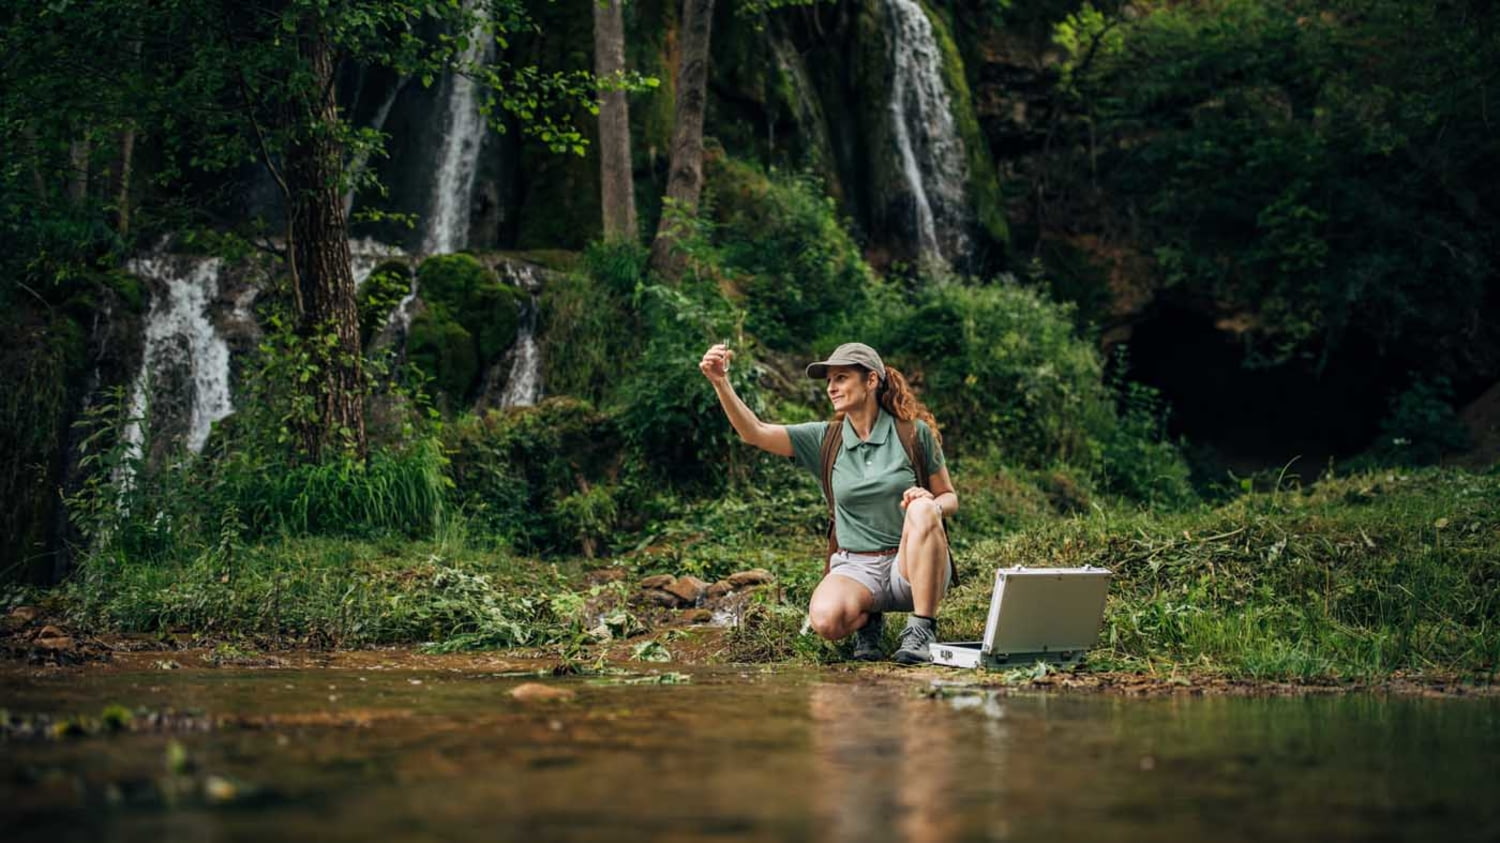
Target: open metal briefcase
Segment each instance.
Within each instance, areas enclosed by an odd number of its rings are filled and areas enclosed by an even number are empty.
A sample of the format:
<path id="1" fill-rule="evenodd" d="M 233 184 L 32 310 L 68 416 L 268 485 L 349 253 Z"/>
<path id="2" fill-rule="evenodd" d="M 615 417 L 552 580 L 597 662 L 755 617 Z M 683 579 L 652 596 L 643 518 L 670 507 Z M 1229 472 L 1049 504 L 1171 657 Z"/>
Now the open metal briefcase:
<path id="1" fill-rule="evenodd" d="M 983 641 L 940 643 L 930 645 L 934 663 L 959 667 L 1011 668 L 1041 661 L 1062 665 L 1076 665 L 1096 642 L 1100 630 L 1105 599 L 1112 574 L 1109 570 L 1087 566 L 1080 568 L 1009 568 L 997 570 Z"/>

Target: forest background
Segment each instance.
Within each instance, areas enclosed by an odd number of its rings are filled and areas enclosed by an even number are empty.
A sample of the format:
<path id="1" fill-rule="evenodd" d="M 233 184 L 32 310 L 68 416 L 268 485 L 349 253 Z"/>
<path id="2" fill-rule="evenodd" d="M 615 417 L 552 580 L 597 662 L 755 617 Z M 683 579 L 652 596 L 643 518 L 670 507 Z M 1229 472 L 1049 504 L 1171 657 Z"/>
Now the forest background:
<path id="1" fill-rule="evenodd" d="M 748 567 L 769 568 L 781 587 L 747 609 L 725 644 L 729 658 L 840 657 L 796 635 L 824 512 L 812 479 L 736 443 L 694 365 L 706 346 L 727 337 L 737 350 L 735 385 L 762 416 L 787 423 L 824 417 L 825 405 L 799 367 L 845 339 L 862 338 L 911 375 L 938 418 L 964 506 L 952 525 L 967 583 L 946 614 L 956 634 L 975 635 L 996 565 L 1097 563 L 1118 574 L 1096 666 L 1175 664 L 1256 676 L 1380 676 L 1396 670 L 1492 675 L 1500 655 L 1497 483 L 1496 187 L 1491 98 L 1500 57 L 1494 12 L 1481 2 L 889 2 L 632 4 L 284 2 L 55 3 L 5 12 L 1 285 L 0 528 L 8 606 L 41 601 L 82 629 L 193 635 L 246 647 L 425 642 L 436 649 L 545 645 L 571 658 L 612 637 L 638 640 L 668 620 L 639 605 L 627 583 L 656 572 L 715 579 Z M 144 368 L 143 325 L 168 288 L 140 272 L 142 254 L 232 263 L 254 277 L 253 340 L 234 350 L 233 407 L 199 448 L 131 389 Z M 402 91 L 449 91 L 464 78 L 489 125 L 472 204 L 446 243 L 427 240 L 437 207 L 404 201 L 432 127 L 382 114 Z M 927 171 L 901 186 L 890 113 L 947 127 L 958 183 Z M 530 331 L 540 346 L 543 401 L 498 409 L 489 372 Z M 902 21 L 927 33 L 942 74 L 935 103 L 900 100 Z M 356 285 L 351 237 L 399 243 Z M 518 264 L 539 268 L 528 286 L 508 282 Z M 925 184 L 931 224 L 923 225 L 913 184 Z"/>

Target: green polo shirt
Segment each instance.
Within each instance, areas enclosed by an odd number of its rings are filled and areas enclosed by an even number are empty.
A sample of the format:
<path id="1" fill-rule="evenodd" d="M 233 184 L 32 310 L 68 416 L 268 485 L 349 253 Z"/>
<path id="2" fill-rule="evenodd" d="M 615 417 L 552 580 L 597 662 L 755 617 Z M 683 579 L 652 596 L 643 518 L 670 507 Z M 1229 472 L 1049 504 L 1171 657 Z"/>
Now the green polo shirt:
<path id="1" fill-rule="evenodd" d="M 905 512 L 900 506 L 903 491 L 917 484 L 915 473 L 897 434 L 893 417 L 881 410 L 867 440 L 860 440 L 848 418 L 843 421 L 843 445 L 836 457 L 831 478 L 834 497 L 835 527 L 839 546 L 852 551 L 871 551 L 899 547 Z M 813 422 L 787 426 L 797 464 L 817 476 L 822 472 L 820 453 L 829 422 Z M 917 437 L 923 446 L 930 476 L 937 474 L 945 464 L 944 456 L 927 424 L 919 420 L 916 424 Z"/>

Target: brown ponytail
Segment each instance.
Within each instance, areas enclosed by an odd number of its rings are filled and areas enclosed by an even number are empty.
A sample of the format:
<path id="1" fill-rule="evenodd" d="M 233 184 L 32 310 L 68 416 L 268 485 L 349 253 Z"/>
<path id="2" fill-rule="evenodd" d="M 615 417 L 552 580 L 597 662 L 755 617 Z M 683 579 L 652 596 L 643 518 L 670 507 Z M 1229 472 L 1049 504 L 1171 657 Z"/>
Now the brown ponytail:
<path id="1" fill-rule="evenodd" d="M 938 424 L 929 409 L 918 399 L 905 378 L 899 370 L 887 363 L 886 375 L 877 392 L 877 401 L 881 408 L 899 420 L 908 421 L 920 420 L 926 422 L 940 447 L 942 440 Z"/>

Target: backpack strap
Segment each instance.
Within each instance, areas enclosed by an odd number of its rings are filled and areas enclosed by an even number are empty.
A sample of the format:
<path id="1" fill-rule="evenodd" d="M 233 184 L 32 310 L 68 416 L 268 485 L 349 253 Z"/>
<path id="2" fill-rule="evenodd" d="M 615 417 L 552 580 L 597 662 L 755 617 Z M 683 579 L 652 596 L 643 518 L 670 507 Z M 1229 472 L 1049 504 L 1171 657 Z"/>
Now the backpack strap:
<path id="1" fill-rule="evenodd" d="M 827 551 L 824 557 L 824 576 L 828 574 L 830 567 L 830 558 L 838 549 L 835 525 L 834 496 L 832 486 L 832 477 L 834 465 L 842 442 L 842 421 L 837 423 L 829 422 L 821 445 L 820 456 L 821 471 L 819 477 L 823 493 L 828 506 L 827 543 Z"/>
<path id="2" fill-rule="evenodd" d="M 896 419 L 896 428 L 898 436 L 912 466 L 918 486 L 931 492 L 931 477 L 926 460 L 925 448 L 917 433 L 916 424 L 912 421 Z M 944 541 L 948 548 L 951 584 L 956 587 L 959 583 L 958 573 L 947 534 L 945 519 L 940 516 L 939 525 L 943 531 Z"/>

